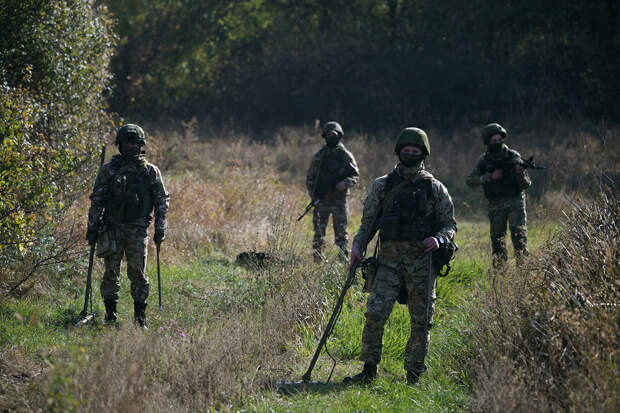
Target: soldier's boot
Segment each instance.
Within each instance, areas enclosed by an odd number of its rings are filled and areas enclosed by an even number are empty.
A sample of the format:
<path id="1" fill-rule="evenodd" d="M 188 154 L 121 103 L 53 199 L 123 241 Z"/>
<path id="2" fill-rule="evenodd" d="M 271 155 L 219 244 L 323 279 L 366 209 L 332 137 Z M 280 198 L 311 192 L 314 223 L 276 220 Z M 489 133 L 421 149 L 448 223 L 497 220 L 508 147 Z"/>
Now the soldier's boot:
<path id="1" fill-rule="evenodd" d="M 143 329 L 147 329 L 146 319 L 145 314 L 147 304 L 143 302 L 134 302 L 134 321 Z"/>
<path id="2" fill-rule="evenodd" d="M 104 299 L 104 303 L 106 311 L 105 319 L 103 320 L 107 323 L 115 323 L 117 320 L 117 303 L 116 299 Z"/>
<path id="3" fill-rule="evenodd" d="M 325 256 L 322 252 L 322 251 L 315 249 L 313 252 L 313 259 L 315 263 L 329 262 Z"/>
<path id="4" fill-rule="evenodd" d="M 377 371 L 377 365 L 373 363 L 369 362 L 365 362 L 362 372 L 358 374 L 351 377 L 347 377 L 342 381 L 347 384 L 366 384 L 370 383 L 375 379 Z"/>
<path id="5" fill-rule="evenodd" d="M 518 266 L 521 266 L 523 263 L 523 257 L 529 255 L 529 251 L 527 247 L 527 228 L 511 227 L 511 237 L 513 245 L 515 252 L 516 261 Z"/>
<path id="6" fill-rule="evenodd" d="M 505 242 L 505 234 L 493 234 L 491 236 L 493 259 L 493 267 L 498 268 L 504 266 L 507 261 L 507 252 Z"/>
<path id="7" fill-rule="evenodd" d="M 418 382 L 420 377 L 420 373 L 413 372 L 409 371 L 407 371 L 406 379 L 408 384 L 413 385 L 414 385 Z"/>

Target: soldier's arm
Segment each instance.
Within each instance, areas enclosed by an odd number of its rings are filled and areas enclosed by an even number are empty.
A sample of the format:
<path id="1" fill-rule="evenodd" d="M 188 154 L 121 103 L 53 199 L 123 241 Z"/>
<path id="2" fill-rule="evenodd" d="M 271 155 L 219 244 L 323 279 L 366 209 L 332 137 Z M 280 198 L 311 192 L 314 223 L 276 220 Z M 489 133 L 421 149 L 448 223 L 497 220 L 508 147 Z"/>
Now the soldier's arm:
<path id="1" fill-rule="evenodd" d="M 165 231 L 166 227 L 167 214 L 169 206 L 169 201 L 170 197 L 165 188 L 160 170 L 155 166 L 153 166 L 151 191 L 152 190 L 154 212 L 154 224 L 155 230 Z"/>
<path id="2" fill-rule="evenodd" d="M 438 181 L 434 181 L 433 184 L 435 214 L 437 225 L 437 231 L 433 236 L 437 238 L 441 236 L 448 239 L 452 240 L 457 232 L 457 226 L 454 215 L 454 208 L 452 200 L 445 186 Z"/>
<path id="3" fill-rule="evenodd" d="M 88 214 L 88 229 L 93 230 L 97 227 L 99 219 L 102 216 L 106 203 L 108 189 L 107 180 L 108 182 L 109 169 L 105 164 L 98 172 L 90 197 L 91 203 Z"/>
<path id="4" fill-rule="evenodd" d="M 307 172 L 306 181 L 306 187 L 309 195 L 311 198 L 315 195 L 313 193 L 315 188 L 319 170 L 321 157 L 319 151 L 313 157 L 309 168 Z"/>
<path id="5" fill-rule="evenodd" d="M 485 173 L 481 171 L 481 163 L 479 160 L 478 162 L 472 171 L 466 179 L 466 185 L 472 188 L 479 186 L 492 180 L 492 173 L 489 172 Z"/>
<path id="6" fill-rule="evenodd" d="M 359 182 L 359 170 L 354 157 L 350 152 L 347 152 L 347 171 L 348 177 L 344 180 L 347 188 L 351 188 Z"/>
<path id="7" fill-rule="evenodd" d="M 368 244 L 376 232 L 376 222 L 375 218 L 380 211 L 386 179 L 388 179 L 384 176 L 375 180 L 372 185 L 364 202 L 363 213 L 360 227 L 354 239 L 353 243 L 361 249 L 363 247 L 362 243 Z"/>
<path id="8" fill-rule="evenodd" d="M 522 190 L 526 189 L 530 187 L 532 183 L 530 178 L 527 172 L 527 170 L 523 170 L 522 174 L 515 173 L 515 179 L 518 187 Z M 516 151 L 512 150 L 513 156 L 512 158 L 515 164 L 523 162 L 520 154 Z"/>

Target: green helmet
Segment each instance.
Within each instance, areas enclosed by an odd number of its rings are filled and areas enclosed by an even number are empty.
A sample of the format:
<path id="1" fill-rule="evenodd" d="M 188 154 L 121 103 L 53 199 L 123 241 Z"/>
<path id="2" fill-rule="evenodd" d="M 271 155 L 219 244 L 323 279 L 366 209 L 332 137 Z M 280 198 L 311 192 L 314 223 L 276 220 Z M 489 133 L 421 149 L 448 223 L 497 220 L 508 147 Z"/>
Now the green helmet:
<path id="1" fill-rule="evenodd" d="M 344 134 L 343 130 L 341 126 L 338 122 L 332 121 L 330 121 L 325 124 L 323 128 L 322 135 L 320 135 L 324 138 L 326 137 L 328 133 L 332 131 L 336 131 L 342 137 Z"/>
<path id="2" fill-rule="evenodd" d="M 410 145 L 414 145 L 420 147 L 426 155 L 430 155 L 430 147 L 427 135 L 424 130 L 417 128 L 413 127 L 409 127 L 402 130 L 399 135 L 395 147 L 395 153 L 398 155 L 401 149 L 405 146 Z"/>
<path id="3" fill-rule="evenodd" d="M 146 139 L 145 134 L 142 128 L 135 124 L 126 124 L 121 127 L 118 130 L 115 143 L 118 145 L 122 142 L 136 142 L 142 145 L 146 145 Z"/>
<path id="4" fill-rule="evenodd" d="M 490 123 L 482 128 L 482 138 L 484 145 L 488 145 L 491 137 L 496 134 L 500 134 L 505 138 L 507 134 L 507 130 L 500 125 L 501 124 L 495 123 Z"/>

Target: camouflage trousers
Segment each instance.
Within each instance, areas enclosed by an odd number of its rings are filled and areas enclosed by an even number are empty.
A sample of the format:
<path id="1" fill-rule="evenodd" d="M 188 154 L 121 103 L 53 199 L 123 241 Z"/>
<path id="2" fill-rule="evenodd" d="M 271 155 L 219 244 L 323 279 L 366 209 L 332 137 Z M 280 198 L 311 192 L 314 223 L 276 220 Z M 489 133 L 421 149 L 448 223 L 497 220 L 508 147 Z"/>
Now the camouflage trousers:
<path id="1" fill-rule="evenodd" d="M 492 244 L 492 248 L 494 265 L 501 265 L 507 261 L 506 235 L 508 223 L 510 228 L 511 238 L 517 259 L 524 255 L 529 254 L 527 243 L 527 226 L 526 207 L 525 196 L 510 198 L 490 202 L 488 214 L 490 222 L 490 236 Z"/>
<path id="2" fill-rule="evenodd" d="M 348 256 L 348 235 L 347 231 L 348 213 L 348 208 L 346 199 L 333 204 L 321 202 L 314 208 L 313 223 L 314 228 L 313 249 L 316 254 L 322 255 L 325 244 L 324 240 L 329 218 L 331 214 L 335 239 L 335 243 L 344 254 Z"/>
<path id="3" fill-rule="evenodd" d="M 405 263 L 394 264 L 394 261 L 387 262 L 381 260 L 371 287 L 371 292 L 367 300 L 365 316 L 366 320 L 363 331 L 360 360 L 376 364 L 380 363 L 383 344 L 384 327 L 390 315 L 402 285 L 406 286 L 407 294 L 407 305 L 410 317 L 410 335 L 405 349 L 404 366 L 406 371 L 420 374 L 427 370 L 424 361 L 428 351 L 430 339 L 429 331 L 432 326 L 432 321 L 434 310 L 436 276 L 433 268 L 429 275 L 430 255 L 427 254 Z"/>
<path id="4" fill-rule="evenodd" d="M 147 231 L 146 227 L 131 225 L 116 225 L 115 228 L 117 244 L 117 252 L 105 259 L 105 270 L 100 288 L 101 294 L 104 300 L 117 301 L 119 296 L 120 286 L 120 274 L 121 261 L 124 255 L 127 263 L 127 274 L 131 284 L 131 294 L 134 302 L 141 303 L 145 303 L 149 294 L 149 282 L 145 274 L 145 270 L 147 254 Z"/>

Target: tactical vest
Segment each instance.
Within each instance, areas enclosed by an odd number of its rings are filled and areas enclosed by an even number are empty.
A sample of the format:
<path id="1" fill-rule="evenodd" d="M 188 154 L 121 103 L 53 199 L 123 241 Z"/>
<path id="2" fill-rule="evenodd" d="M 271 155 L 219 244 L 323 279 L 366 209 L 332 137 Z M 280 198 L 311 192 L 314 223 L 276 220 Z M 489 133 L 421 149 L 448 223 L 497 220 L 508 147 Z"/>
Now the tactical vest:
<path id="1" fill-rule="evenodd" d="M 409 183 L 393 171 L 388 175 L 384 192 L 384 205 L 382 214 L 379 221 L 379 233 L 381 241 L 422 241 L 433 234 L 437 225 L 432 202 L 432 180 L 428 178 L 420 179 L 413 183 Z"/>
<path id="2" fill-rule="evenodd" d="M 505 198 L 518 196 L 522 191 L 516 182 L 515 166 L 514 162 L 509 161 L 511 155 L 512 155 L 510 151 L 506 151 L 502 159 L 496 160 L 489 159 L 487 155 L 483 157 L 479 166 L 480 172 L 481 174 L 490 173 L 498 169 L 502 170 L 502 179 L 492 180 L 483 184 L 483 191 L 488 200 L 493 200 L 501 198 Z"/>
<path id="3" fill-rule="evenodd" d="M 328 192 L 333 191 L 336 184 L 344 178 L 344 170 L 346 166 L 346 153 L 343 148 L 339 147 L 335 150 L 332 150 L 322 156 L 320 167 L 318 174 L 318 180 L 315 192 L 316 196 L 321 200 Z"/>
<path id="4" fill-rule="evenodd" d="M 120 223 L 130 223 L 134 222 L 140 218 L 148 218 L 153 208 L 153 201 L 151 192 L 149 186 L 148 176 L 146 167 L 140 167 L 136 168 L 130 165 L 120 166 L 109 182 L 105 217 L 107 222 Z"/>

